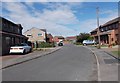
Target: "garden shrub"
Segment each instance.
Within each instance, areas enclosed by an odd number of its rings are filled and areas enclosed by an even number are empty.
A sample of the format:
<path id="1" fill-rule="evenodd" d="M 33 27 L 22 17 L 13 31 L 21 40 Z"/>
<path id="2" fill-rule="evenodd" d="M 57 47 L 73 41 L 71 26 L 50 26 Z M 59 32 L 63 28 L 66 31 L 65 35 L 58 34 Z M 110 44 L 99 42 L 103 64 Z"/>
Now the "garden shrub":
<path id="1" fill-rule="evenodd" d="M 51 47 L 55 47 L 54 43 L 41 42 L 39 43 L 38 44 L 38 48 L 44 48 Z"/>

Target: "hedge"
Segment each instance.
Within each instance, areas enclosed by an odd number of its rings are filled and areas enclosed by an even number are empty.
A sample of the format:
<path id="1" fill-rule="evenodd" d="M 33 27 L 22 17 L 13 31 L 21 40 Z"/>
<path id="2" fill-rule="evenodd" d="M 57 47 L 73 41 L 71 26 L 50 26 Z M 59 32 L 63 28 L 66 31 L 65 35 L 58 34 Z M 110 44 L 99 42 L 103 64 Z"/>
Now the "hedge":
<path id="1" fill-rule="evenodd" d="M 55 47 L 55 44 L 53 43 L 41 42 L 42 43 L 38 43 L 38 48 L 44 48 L 51 47 Z"/>

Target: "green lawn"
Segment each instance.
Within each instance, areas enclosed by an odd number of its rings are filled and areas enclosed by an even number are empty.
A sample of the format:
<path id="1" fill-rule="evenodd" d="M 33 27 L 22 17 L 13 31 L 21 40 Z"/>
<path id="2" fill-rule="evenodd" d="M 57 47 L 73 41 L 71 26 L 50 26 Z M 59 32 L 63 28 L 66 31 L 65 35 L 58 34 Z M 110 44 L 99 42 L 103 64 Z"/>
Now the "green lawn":
<path id="1" fill-rule="evenodd" d="M 112 51 L 112 53 L 118 56 L 120 56 L 120 51 Z"/>

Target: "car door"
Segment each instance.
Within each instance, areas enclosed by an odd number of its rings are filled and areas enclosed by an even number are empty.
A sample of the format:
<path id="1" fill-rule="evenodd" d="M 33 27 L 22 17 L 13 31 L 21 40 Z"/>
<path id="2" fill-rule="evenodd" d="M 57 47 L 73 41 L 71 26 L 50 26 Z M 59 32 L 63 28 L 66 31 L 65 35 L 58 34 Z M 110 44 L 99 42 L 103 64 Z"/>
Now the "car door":
<path id="1" fill-rule="evenodd" d="M 26 48 L 27 48 L 27 52 L 30 52 L 31 48 L 31 47 L 27 45 Z"/>
<path id="2" fill-rule="evenodd" d="M 27 53 L 29 50 L 28 45 L 26 44 L 24 44 L 24 47 Z"/>

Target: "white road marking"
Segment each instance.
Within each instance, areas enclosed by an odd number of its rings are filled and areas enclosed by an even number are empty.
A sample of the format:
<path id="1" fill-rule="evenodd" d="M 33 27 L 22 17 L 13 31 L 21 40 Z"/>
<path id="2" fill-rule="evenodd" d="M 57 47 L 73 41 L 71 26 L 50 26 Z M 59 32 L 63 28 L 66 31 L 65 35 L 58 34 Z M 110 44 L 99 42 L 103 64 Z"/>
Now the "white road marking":
<path id="1" fill-rule="evenodd" d="M 90 50 L 94 55 L 96 59 L 97 63 L 98 76 L 98 81 L 101 81 L 100 72 L 100 63 L 99 63 L 97 55 L 94 53 L 94 51 L 86 47 L 84 47 Z"/>

